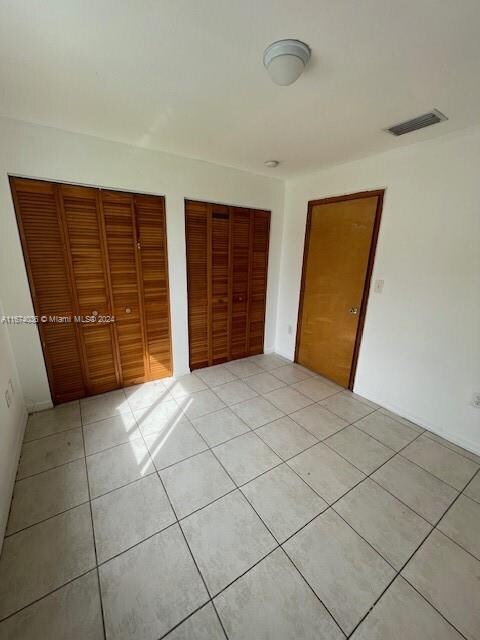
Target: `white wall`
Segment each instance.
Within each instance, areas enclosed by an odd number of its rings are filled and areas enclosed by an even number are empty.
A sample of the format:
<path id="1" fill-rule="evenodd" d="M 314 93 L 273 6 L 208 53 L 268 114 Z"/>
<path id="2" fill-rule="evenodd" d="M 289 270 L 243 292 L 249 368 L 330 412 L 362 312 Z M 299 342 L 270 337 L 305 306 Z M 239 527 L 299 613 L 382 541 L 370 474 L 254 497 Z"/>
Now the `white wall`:
<path id="1" fill-rule="evenodd" d="M 0 552 L 7 522 L 12 492 L 16 474 L 19 456 L 27 415 L 22 391 L 15 366 L 6 324 L 0 323 Z M 11 401 L 10 406 L 7 405 L 5 393 L 8 390 Z M 3 308 L 0 300 L 0 317 L 3 316 Z"/>
<path id="2" fill-rule="evenodd" d="M 386 281 L 382 295 L 371 292 L 355 384 L 356 392 L 480 454 L 480 410 L 470 405 L 474 391 L 480 391 L 480 130 L 476 129 L 335 167 L 286 182 L 284 238 L 282 250 L 276 344 L 278 352 L 293 358 L 307 205 L 308 200 L 386 187 L 383 213 L 372 282 L 377 278 Z"/>
<path id="3" fill-rule="evenodd" d="M 184 214 L 184 198 L 189 198 L 272 210 L 265 345 L 266 351 L 274 348 L 278 280 L 283 214 L 284 185 L 282 181 L 221 166 L 53 129 L 0 118 L 0 291 L 7 314 L 33 314 L 33 309 L 21 249 L 7 175 L 11 174 L 165 195 L 166 199 L 173 350 L 175 374 L 188 372 L 188 346 Z M 16 362 L 28 406 L 38 409 L 49 407 L 51 400 L 37 329 L 33 326 L 13 326 L 9 331 Z"/>

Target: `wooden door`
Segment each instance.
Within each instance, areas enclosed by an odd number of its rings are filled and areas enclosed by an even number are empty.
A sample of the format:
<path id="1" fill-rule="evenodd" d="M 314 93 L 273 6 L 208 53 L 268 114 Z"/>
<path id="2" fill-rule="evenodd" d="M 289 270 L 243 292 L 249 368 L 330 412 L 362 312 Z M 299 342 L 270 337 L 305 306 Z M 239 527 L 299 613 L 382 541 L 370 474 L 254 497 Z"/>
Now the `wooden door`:
<path id="1" fill-rule="evenodd" d="M 165 206 L 163 197 L 135 194 L 134 203 L 136 224 L 138 265 L 143 303 L 147 376 L 151 380 L 172 375 L 168 266 Z"/>
<path id="2" fill-rule="evenodd" d="M 231 281 L 230 274 L 230 215 L 227 207 L 220 205 L 211 205 L 211 230 L 210 272 L 211 288 L 211 311 L 210 360 L 212 364 L 218 364 L 229 360 L 229 350 L 230 334 L 229 330 L 231 309 L 230 290 Z"/>
<path id="3" fill-rule="evenodd" d="M 268 258 L 270 212 L 191 201 L 186 201 L 185 208 L 190 368 L 194 369 L 263 352 Z"/>
<path id="4" fill-rule="evenodd" d="M 134 195 L 121 192 L 101 190 L 100 195 L 105 231 L 106 244 L 112 294 L 112 298 L 121 374 L 121 385 L 126 386 L 141 383 L 148 379 L 149 364 L 147 355 L 142 290 L 142 282 L 139 271 L 137 251 L 137 235 L 135 223 Z"/>
<path id="5" fill-rule="evenodd" d="M 61 184 L 57 185 L 60 207 L 60 216 L 65 227 L 66 253 L 72 274 L 75 309 L 78 319 L 77 323 L 81 338 L 82 356 L 88 394 L 102 393 L 117 388 L 120 384 L 119 364 L 117 359 L 114 327 L 108 277 L 108 265 L 106 261 L 102 224 L 98 199 L 98 189 L 87 187 Z"/>
<path id="6" fill-rule="evenodd" d="M 352 388 L 359 343 L 365 312 L 375 244 L 379 226 L 383 192 L 369 192 L 341 198 L 335 198 L 309 203 L 297 338 L 296 361 L 343 386 Z"/>
<path id="7" fill-rule="evenodd" d="M 12 177 L 10 180 L 24 256 L 35 313 L 39 319 L 38 326 L 53 402 L 58 403 L 80 398 L 87 394 L 87 388 L 81 361 L 80 339 L 78 333 L 78 325 L 74 322 L 75 308 L 67 258 L 64 248 L 65 244 L 64 232 L 58 213 L 58 205 L 56 185 L 49 182 Z"/>

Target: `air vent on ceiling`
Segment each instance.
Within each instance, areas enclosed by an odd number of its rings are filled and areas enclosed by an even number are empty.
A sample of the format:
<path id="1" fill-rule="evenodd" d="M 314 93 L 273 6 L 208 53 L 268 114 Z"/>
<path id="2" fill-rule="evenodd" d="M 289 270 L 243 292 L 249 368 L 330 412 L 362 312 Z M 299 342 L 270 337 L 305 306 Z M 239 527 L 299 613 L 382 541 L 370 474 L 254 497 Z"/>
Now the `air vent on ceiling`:
<path id="1" fill-rule="evenodd" d="M 434 108 L 432 111 L 407 121 L 397 124 L 384 130 L 387 131 L 393 135 L 400 136 L 413 131 L 444 121 L 449 119 L 443 114 Z"/>

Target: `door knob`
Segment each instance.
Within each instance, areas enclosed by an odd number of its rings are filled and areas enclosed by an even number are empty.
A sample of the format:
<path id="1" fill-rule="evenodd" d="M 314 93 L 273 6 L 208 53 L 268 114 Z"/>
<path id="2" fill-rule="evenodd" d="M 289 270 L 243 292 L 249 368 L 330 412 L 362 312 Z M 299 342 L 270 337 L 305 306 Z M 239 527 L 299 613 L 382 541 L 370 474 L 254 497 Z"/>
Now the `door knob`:
<path id="1" fill-rule="evenodd" d="M 127 307 L 125 309 L 125 313 L 128 314 L 132 313 L 131 312 L 131 308 Z"/>
<path id="2" fill-rule="evenodd" d="M 352 307 L 351 309 L 350 307 L 349 313 L 353 315 L 357 315 L 358 313 L 358 307 Z"/>

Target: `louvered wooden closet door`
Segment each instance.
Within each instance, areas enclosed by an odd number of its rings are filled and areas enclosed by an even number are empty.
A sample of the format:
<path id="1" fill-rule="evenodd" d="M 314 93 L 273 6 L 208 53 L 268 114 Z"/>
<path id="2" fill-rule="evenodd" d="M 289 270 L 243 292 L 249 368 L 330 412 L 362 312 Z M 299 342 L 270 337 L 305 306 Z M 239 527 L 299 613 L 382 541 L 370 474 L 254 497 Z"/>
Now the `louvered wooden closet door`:
<path id="1" fill-rule="evenodd" d="M 191 201 L 185 202 L 190 364 L 190 368 L 194 369 L 263 352 L 268 258 L 270 212 Z"/>
<path id="2" fill-rule="evenodd" d="M 270 212 L 266 211 L 256 210 L 253 215 L 253 227 L 251 249 L 250 297 L 249 302 L 249 326 L 248 330 L 249 338 L 249 354 L 253 355 L 263 353 L 265 321 L 267 279 L 270 221 Z"/>
<path id="3" fill-rule="evenodd" d="M 232 359 L 245 357 L 248 353 L 248 311 L 249 289 L 250 255 L 251 233 L 253 229 L 252 223 L 252 215 L 250 210 L 231 207 L 231 214 L 232 220 L 231 224 L 232 236 L 231 240 L 232 280 L 232 306 L 231 321 L 230 354 Z"/>
<path id="4" fill-rule="evenodd" d="M 189 344 L 190 368 L 194 369 L 208 366 L 210 362 L 209 348 L 210 322 L 209 300 L 210 296 L 210 285 L 208 261 L 209 245 L 209 205 L 205 203 L 186 200 L 185 207 L 186 248 L 187 272 L 188 304 Z"/>
<path id="5" fill-rule="evenodd" d="M 74 312 L 74 304 L 68 266 L 64 250 L 64 240 L 62 226 L 58 214 L 58 204 L 55 184 L 41 181 L 11 178 L 11 185 L 28 276 L 36 315 L 41 316 L 55 316 L 73 318 Z M 72 322 L 59 323 L 49 322 L 39 322 L 38 327 L 41 339 L 53 401 L 57 403 L 64 402 L 82 397 L 87 393 L 82 371 L 78 330 L 77 325 Z"/>
<path id="6" fill-rule="evenodd" d="M 147 374 L 149 379 L 156 379 L 172 375 L 169 294 L 166 225 L 164 201 L 162 197 L 143 195 L 135 195 L 134 200 L 138 247 L 140 260 L 141 286 L 143 291 Z"/>
<path id="7" fill-rule="evenodd" d="M 105 228 L 106 242 L 115 320 L 115 328 L 117 337 L 122 383 L 125 386 L 144 382 L 148 377 L 148 363 L 144 322 L 143 302 L 141 293 L 142 285 L 140 276 L 134 213 L 134 196 L 126 193 L 101 190 L 100 194 Z"/>
<path id="8" fill-rule="evenodd" d="M 101 215 L 98 199 L 99 191 L 93 188 L 68 185 L 58 185 L 61 206 L 60 211 L 65 223 L 67 253 L 73 274 L 74 295 L 76 314 L 85 318 L 95 316 L 100 320 L 93 322 L 82 322 L 77 326 L 80 332 L 88 394 L 102 393 L 117 388 L 120 383 L 115 341 L 114 325 L 105 321 L 112 313 L 108 282 L 108 266 L 106 262 Z"/>

